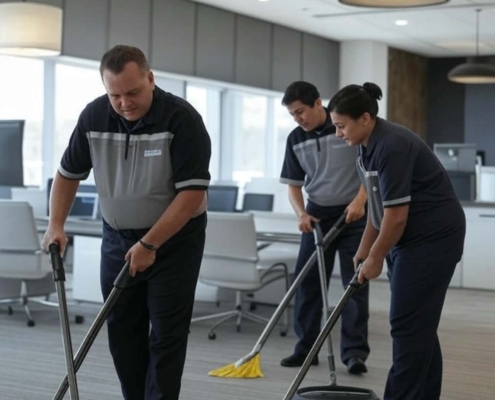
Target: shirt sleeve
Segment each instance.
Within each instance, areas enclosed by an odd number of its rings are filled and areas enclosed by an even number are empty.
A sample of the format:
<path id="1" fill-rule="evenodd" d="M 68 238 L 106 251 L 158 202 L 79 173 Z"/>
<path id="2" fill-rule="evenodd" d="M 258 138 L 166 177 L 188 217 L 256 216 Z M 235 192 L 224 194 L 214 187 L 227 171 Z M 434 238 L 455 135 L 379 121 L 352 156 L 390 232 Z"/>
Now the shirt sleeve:
<path id="1" fill-rule="evenodd" d="M 172 132 L 174 136 L 171 147 L 171 154 L 174 182 L 177 191 L 188 190 L 206 190 L 210 182 L 209 164 L 211 155 L 211 141 L 203 122 L 200 116 L 184 109 L 176 114 Z"/>
<path id="2" fill-rule="evenodd" d="M 87 129 L 85 129 L 85 122 L 88 111 L 86 108 L 81 114 L 79 118 L 76 126 L 72 134 L 67 147 L 62 157 L 60 165 L 58 169 L 59 173 L 66 178 L 77 180 L 84 180 L 88 177 L 92 167 L 92 163 L 87 135 Z"/>
<path id="3" fill-rule="evenodd" d="M 393 207 L 407 204 L 411 202 L 411 187 L 415 161 L 415 156 L 413 152 L 407 152 L 392 150 L 384 155 L 380 164 L 378 173 L 381 198 L 384 207 Z"/>
<path id="4" fill-rule="evenodd" d="M 292 135 L 289 135 L 287 139 L 286 146 L 285 155 L 282 168 L 280 182 L 286 184 L 303 187 L 306 174 L 298 160 L 293 148 L 293 144 L 291 138 Z"/>

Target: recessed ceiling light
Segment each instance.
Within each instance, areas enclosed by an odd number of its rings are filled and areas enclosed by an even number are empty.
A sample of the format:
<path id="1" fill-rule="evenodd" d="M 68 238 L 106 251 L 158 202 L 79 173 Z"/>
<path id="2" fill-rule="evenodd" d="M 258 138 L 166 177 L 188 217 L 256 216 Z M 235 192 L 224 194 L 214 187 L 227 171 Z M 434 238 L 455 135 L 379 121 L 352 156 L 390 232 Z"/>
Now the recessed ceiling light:
<path id="1" fill-rule="evenodd" d="M 407 20 L 403 20 L 399 19 L 400 20 L 396 20 L 395 23 L 398 26 L 404 26 L 408 25 L 408 21 Z"/>
<path id="2" fill-rule="evenodd" d="M 257 0 L 260 2 L 267 2 L 271 0 L 269 0 Z"/>

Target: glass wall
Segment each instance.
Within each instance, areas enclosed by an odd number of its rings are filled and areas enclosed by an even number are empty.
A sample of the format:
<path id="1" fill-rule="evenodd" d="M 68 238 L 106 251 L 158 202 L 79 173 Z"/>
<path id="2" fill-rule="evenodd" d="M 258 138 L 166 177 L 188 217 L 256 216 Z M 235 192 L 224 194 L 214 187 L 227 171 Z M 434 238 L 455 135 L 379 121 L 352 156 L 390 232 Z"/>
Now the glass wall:
<path id="1" fill-rule="evenodd" d="M 53 60 L 47 61 L 28 58 L 0 57 L 0 84 L 4 94 L 0 99 L 0 119 L 26 119 L 24 147 L 24 177 L 26 185 L 40 185 L 55 173 L 80 114 L 87 104 L 97 97 L 106 94 L 100 78 L 97 65 Z M 281 93 L 239 87 L 220 83 L 206 83 L 192 79 L 172 77 L 159 73 L 156 78 L 166 91 L 173 87 L 179 96 L 183 95 L 201 114 L 212 140 L 212 157 L 210 165 L 212 180 L 238 181 L 241 185 L 254 177 L 275 178 L 279 177 L 285 150 L 286 138 L 295 125 L 285 107 L 281 105 Z M 43 170 L 43 153 L 48 164 Z M 44 95 L 45 86 L 50 91 L 48 96 Z M 44 108 L 44 99 L 48 104 Z"/>
<path id="2" fill-rule="evenodd" d="M 212 148 L 212 152 L 210 164 L 210 172 L 212 180 L 218 180 L 220 175 L 220 162 L 221 158 L 220 143 L 220 131 L 221 109 L 221 93 L 220 89 L 197 85 L 188 83 L 186 89 L 186 99 L 201 115 L 210 136 Z"/>
<path id="3" fill-rule="evenodd" d="M 61 157 L 68 143 L 77 121 L 80 114 L 89 102 L 106 93 L 97 68 L 81 67 L 57 63 L 55 70 L 55 124 L 53 156 L 53 172 L 55 172 L 59 166 Z"/>
<path id="4" fill-rule="evenodd" d="M 265 177 L 265 143 L 267 139 L 267 112 L 268 98 L 265 96 L 260 96 L 251 94 L 235 93 L 233 98 L 234 100 L 233 115 L 231 117 L 233 120 L 233 131 L 225 133 L 232 135 L 233 158 L 231 179 L 240 182 L 245 182 L 250 180 L 254 177 Z"/>

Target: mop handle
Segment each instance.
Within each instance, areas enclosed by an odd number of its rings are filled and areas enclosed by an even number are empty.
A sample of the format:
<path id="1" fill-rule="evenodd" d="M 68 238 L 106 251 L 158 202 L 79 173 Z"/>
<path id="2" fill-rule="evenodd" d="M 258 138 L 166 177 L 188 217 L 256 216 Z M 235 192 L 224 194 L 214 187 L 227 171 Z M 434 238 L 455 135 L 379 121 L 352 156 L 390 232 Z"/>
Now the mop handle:
<path id="1" fill-rule="evenodd" d="M 130 261 L 127 261 L 116 279 L 114 283 L 114 287 L 108 297 L 98 314 L 76 353 L 74 360 L 74 364 L 75 372 L 77 372 L 103 325 L 111 309 L 118 299 L 123 289 L 127 287 L 132 278 L 129 274 Z M 62 400 L 69 386 L 68 383 L 68 376 L 66 375 L 60 384 L 55 395 L 54 395 L 53 400 Z"/>
<path id="2" fill-rule="evenodd" d="M 57 243 L 51 243 L 49 246 L 49 250 L 52 266 L 53 274 L 53 278 L 56 285 L 59 308 L 60 319 L 66 364 L 70 397 L 71 400 L 79 400 L 76 374 L 73 361 L 73 350 L 68 315 L 65 287 L 65 272 L 62 259 L 60 253 L 60 245 Z"/>
<path id="3" fill-rule="evenodd" d="M 315 342 L 304 362 L 283 399 L 284 400 L 292 400 L 298 389 L 302 381 L 306 375 L 311 365 L 312 361 L 321 348 L 325 340 L 330 333 L 347 303 L 355 291 L 367 283 L 359 284 L 358 277 L 362 264 L 359 264 L 352 279 L 331 315 L 326 322 Z"/>
<path id="4" fill-rule="evenodd" d="M 322 307 L 323 321 L 327 321 L 329 315 L 328 292 L 328 279 L 327 277 L 325 261 L 323 245 L 323 235 L 321 227 L 319 223 L 315 221 L 314 225 L 315 247 L 317 251 L 321 293 L 322 297 Z M 327 359 L 329 368 L 330 382 L 331 385 L 337 385 L 337 379 L 331 334 L 327 335 Z"/>
<path id="5" fill-rule="evenodd" d="M 236 367 L 240 366 L 254 357 L 259 352 L 271 333 L 282 314 L 311 268 L 318 257 L 315 251 L 303 267 L 277 307 L 273 315 L 264 329 L 261 335 L 250 353 L 238 360 L 235 364 Z M 325 236 L 323 240 L 324 246 L 325 249 L 339 234 L 344 228 L 346 224 L 346 213 L 343 213 Z"/>

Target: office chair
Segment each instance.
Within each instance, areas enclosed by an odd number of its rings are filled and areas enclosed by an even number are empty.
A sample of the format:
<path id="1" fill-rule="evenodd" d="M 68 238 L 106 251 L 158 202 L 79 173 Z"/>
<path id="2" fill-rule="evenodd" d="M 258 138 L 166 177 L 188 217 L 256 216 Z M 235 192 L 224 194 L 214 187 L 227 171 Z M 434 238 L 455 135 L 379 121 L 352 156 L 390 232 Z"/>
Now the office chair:
<path id="1" fill-rule="evenodd" d="M 287 265 L 283 261 L 271 258 L 265 259 L 258 253 L 254 218 L 252 214 L 234 213 L 221 213 L 209 212 L 204 254 L 200 270 L 199 279 L 202 283 L 219 287 L 235 290 L 236 294 L 235 308 L 230 311 L 193 318 L 192 322 L 201 321 L 220 318 L 211 328 L 207 337 L 213 340 L 216 336 L 215 330 L 222 323 L 232 318 L 236 318 L 236 329 L 240 331 L 242 318 L 263 324 L 267 323 L 268 319 L 242 309 L 242 293 L 252 293 L 279 279 L 284 279 L 286 290 L 289 286 L 289 277 Z M 288 329 L 288 313 L 284 312 L 284 334 Z"/>
<path id="2" fill-rule="evenodd" d="M 0 299 L 0 303 L 13 303 L 20 299 L 28 319 L 28 326 L 34 326 L 35 322 L 31 314 L 28 300 L 33 296 L 47 296 L 56 291 L 52 276 L 52 271 L 48 256 L 42 251 L 33 213 L 31 206 L 26 202 L 0 200 L 0 251 Z M 30 299 L 42 304 L 58 307 L 58 304 L 46 300 Z M 12 308 L 9 306 L 9 314 L 12 314 Z"/>

